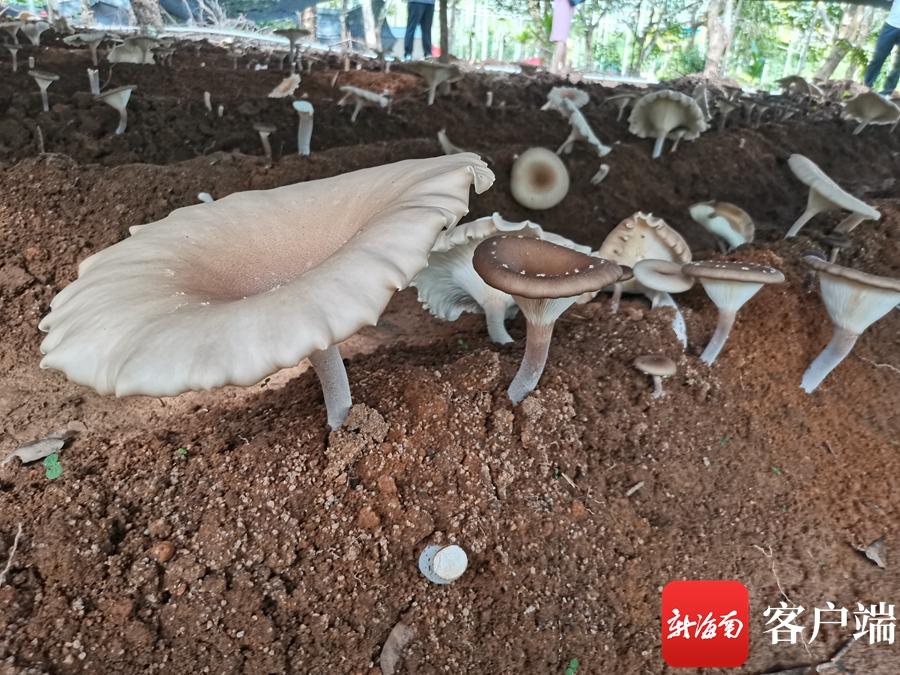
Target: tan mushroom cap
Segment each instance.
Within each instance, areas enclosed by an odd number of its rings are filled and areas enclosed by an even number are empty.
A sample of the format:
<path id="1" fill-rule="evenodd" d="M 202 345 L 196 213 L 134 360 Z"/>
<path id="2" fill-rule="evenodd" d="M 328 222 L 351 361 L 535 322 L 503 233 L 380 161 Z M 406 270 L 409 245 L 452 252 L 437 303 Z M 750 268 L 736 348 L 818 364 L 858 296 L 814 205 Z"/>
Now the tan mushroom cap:
<path id="1" fill-rule="evenodd" d="M 870 287 L 896 292 L 900 292 L 900 279 L 881 276 L 871 274 L 830 262 L 816 255 L 808 254 L 801 258 L 802 262 L 816 271 L 852 281 Z"/>
<path id="2" fill-rule="evenodd" d="M 683 293 L 693 287 L 695 279 L 682 273 L 683 263 L 674 262 L 666 260 L 646 259 L 638 262 L 634 268 L 634 275 L 638 282 L 648 289 L 663 293 Z"/>
<path id="3" fill-rule="evenodd" d="M 823 171 L 819 166 L 803 155 L 797 154 L 792 154 L 787 161 L 791 170 L 798 179 L 812 189 L 817 191 L 824 199 L 838 207 L 864 216 L 868 219 L 877 220 L 882 215 L 877 210 L 845 191 Z"/>
<path id="4" fill-rule="evenodd" d="M 785 278 L 782 272 L 774 268 L 756 263 L 740 261 L 696 261 L 682 265 L 682 273 L 688 276 L 700 279 L 723 281 L 733 281 L 766 284 L 783 282 Z"/>
<path id="5" fill-rule="evenodd" d="M 671 359 L 662 355 L 644 355 L 636 358 L 633 364 L 635 368 L 646 374 L 654 376 L 665 377 L 674 375 L 677 371 L 676 363 Z"/>
<path id="6" fill-rule="evenodd" d="M 517 235 L 502 235 L 485 240 L 476 248 L 473 258 L 474 269 L 488 285 L 515 296 L 533 299 L 572 297 L 599 290 L 617 281 L 623 270 L 615 263 L 538 239 Z"/>
<path id="7" fill-rule="evenodd" d="M 254 131 L 255 130 L 262 133 L 273 133 L 277 130 L 276 126 L 270 123 L 261 122 L 257 122 L 253 124 Z"/>
<path id="8" fill-rule="evenodd" d="M 897 105 L 873 91 L 866 91 L 858 94 L 846 103 L 844 113 L 848 116 L 860 121 L 870 124 L 890 124 L 896 121 L 900 115 L 900 109 Z"/>
<path id="9" fill-rule="evenodd" d="M 742 208 L 732 203 L 723 201 L 713 201 L 708 203 L 714 209 L 715 214 L 725 219 L 736 233 L 742 236 L 743 238 L 752 240 L 755 233 L 755 227 L 752 217 Z"/>

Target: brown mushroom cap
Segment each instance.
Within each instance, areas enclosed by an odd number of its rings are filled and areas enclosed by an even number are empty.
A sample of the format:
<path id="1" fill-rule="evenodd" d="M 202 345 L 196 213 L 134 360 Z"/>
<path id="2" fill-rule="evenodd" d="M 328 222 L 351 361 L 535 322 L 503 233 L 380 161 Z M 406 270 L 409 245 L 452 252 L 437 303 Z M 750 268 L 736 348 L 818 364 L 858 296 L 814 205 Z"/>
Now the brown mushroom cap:
<path id="1" fill-rule="evenodd" d="M 801 258 L 802 262 L 816 271 L 852 281 L 865 286 L 896 292 L 900 292 L 900 279 L 874 275 L 862 272 L 858 270 L 830 262 L 816 255 L 808 254 Z"/>
<path id="2" fill-rule="evenodd" d="M 501 235 L 483 241 L 475 250 L 473 258 L 474 269 L 488 285 L 515 296 L 533 299 L 572 297 L 599 290 L 617 281 L 623 270 L 615 263 L 538 239 L 521 236 Z"/>
<path id="3" fill-rule="evenodd" d="M 681 269 L 683 274 L 700 279 L 727 281 L 734 281 L 765 284 L 774 283 L 782 283 L 785 279 L 783 273 L 776 269 L 771 267 L 751 262 L 735 261 L 697 261 L 684 264 Z"/>
<path id="4" fill-rule="evenodd" d="M 646 374 L 655 376 L 664 377 L 672 376 L 678 371 L 675 362 L 671 359 L 665 356 L 659 355 L 644 355 L 636 358 L 633 364 L 635 368 Z"/>
<path id="5" fill-rule="evenodd" d="M 253 124 L 253 128 L 257 131 L 263 133 L 273 133 L 278 129 L 275 125 L 268 123 L 262 122 L 258 122 Z"/>

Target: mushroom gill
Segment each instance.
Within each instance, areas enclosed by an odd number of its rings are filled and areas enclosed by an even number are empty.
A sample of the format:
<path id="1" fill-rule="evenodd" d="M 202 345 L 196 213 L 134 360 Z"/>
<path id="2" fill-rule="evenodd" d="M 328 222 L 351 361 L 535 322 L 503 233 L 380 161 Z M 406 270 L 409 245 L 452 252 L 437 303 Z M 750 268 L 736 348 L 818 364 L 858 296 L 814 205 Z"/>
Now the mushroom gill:
<path id="1" fill-rule="evenodd" d="M 703 112 L 694 99 L 687 95 L 673 90 L 660 90 L 643 96 L 635 103 L 629 118 L 629 131 L 641 138 L 656 138 L 652 158 L 658 158 L 662 153 L 665 139 L 676 130 L 683 131 L 677 140 L 694 140 L 708 128 Z"/>
<path id="2" fill-rule="evenodd" d="M 424 265 L 441 230 L 452 228 L 467 211 L 470 185 L 479 193 L 491 186 L 494 176 L 476 155 L 469 154 L 401 162 L 269 190 L 235 193 L 220 200 L 178 209 L 161 221 L 132 229 L 132 236 L 84 260 L 79 267 L 79 278 L 56 296 L 39 327 L 48 333 L 41 345 L 42 367 L 62 370 L 71 380 L 104 394 L 166 396 L 229 385 L 249 386 L 310 356 L 323 383 L 330 426 L 338 427 L 349 409 L 350 393 L 337 345 L 365 325 L 374 325 L 395 292 L 406 287 Z"/>

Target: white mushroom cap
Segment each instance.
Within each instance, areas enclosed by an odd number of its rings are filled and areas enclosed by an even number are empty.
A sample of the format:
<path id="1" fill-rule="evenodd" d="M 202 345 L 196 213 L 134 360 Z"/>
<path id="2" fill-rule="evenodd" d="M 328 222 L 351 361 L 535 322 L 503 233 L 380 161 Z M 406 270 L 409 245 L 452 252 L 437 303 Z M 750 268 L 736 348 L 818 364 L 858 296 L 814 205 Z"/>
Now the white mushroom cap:
<path id="1" fill-rule="evenodd" d="M 53 298 L 50 312 L 39 324 L 44 332 L 42 367 L 63 370 L 71 380 L 108 394 L 165 396 L 231 384 L 247 386 L 353 335 L 362 326 L 375 324 L 395 291 L 405 288 L 422 267 L 440 231 L 452 227 L 467 212 L 470 185 L 481 193 L 492 185 L 493 175 L 476 155 L 469 154 L 401 162 L 269 190 L 237 193 L 214 202 L 180 208 L 162 220 L 139 229 L 129 238 L 91 256 L 80 265 L 78 279 Z"/>
<path id="2" fill-rule="evenodd" d="M 569 174 L 565 166 L 556 154 L 545 148 L 536 147 L 527 150 L 514 161 L 511 172 L 510 187 L 513 198 L 520 204 L 533 210 L 545 210 L 557 205 L 564 199 L 568 192 L 570 184 Z"/>
<path id="3" fill-rule="evenodd" d="M 573 87 L 553 87 L 548 94 L 547 101 L 540 110 L 555 110 L 567 118 L 570 114 L 569 110 L 563 105 L 563 100 L 568 100 L 576 109 L 580 109 L 590 101 L 590 96 L 586 91 Z"/>
<path id="4" fill-rule="evenodd" d="M 648 213 L 638 212 L 621 222 L 610 232 L 594 255 L 634 268 L 638 262 L 645 259 L 662 260 L 684 263 L 691 261 L 692 257 L 690 249 L 681 235 L 663 220 Z M 621 291 L 627 293 L 647 293 L 648 289 L 636 277 L 622 284 Z"/>
<path id="5" fill-rule="evenodd" d="M 683 293 L 694 286 L 694 278 L 683 274 L 681 269 L 684 264 L 665 260 L 645 259 L 637 262 L 633 268 L 634 277 L 644 288 L 663 293 Z"/>
<path id="6" fill-rule="evenodd" d="M 136 85 L 127 85 L 102 92 L 94 98 L 100 100 L 106 103 L 115 109 L 120 110 L 126 107 L 133 90 L 137 88 Z"/>
<path id="7" fill-rule="evenodd" d="M 292 107 L 298 114 L 303 115 L 310 115 L 314 114 L 314 107 L 309 101 L 297 100 L 292 103 Z"/>
<path id="8" fill-rule="evenodd" d="M 668 377 L 676 374 L 677 370 L 676 363 L 671 359 L 662 355 L 643 355 L 636 358 L 633 364 L 636 369 L 646 374 L 661 377 Z"/>
<path id="9" fill-rule="evenodd" d="M 860 123 L 853 133 L 858 134 L 869 124 L 881 125 L 894 124 L 900 117 L 900 107 L 877 93 L 871 91 L 867 91 L 858 94 L 845 105 L 844 112 L 845 116 L 858 120 Z"/>
<path id="10" fill-rule="evenodd" d="M 42 86 L 47 86 L 51 83 L 59 80 L 60 76 L 56 74 L 34 69 L 30 69 L 28 73 L 33 78 Z"/>
<path id="11" fill-rule="evenodd" d="M 301 76 L 297 72 L 283 79 L 268 95 L 268 98 L 284 98 L 293 95 L 296 90 L 299 86 L 301 82 Z"/>
<path id="12" fill-rule="evenodd" d="M 731 248 L 735 248 L 743 244 L 754 241 L 755 227 L 752 219 L 748 213 L 732 203 L 719 201 L 708 201 L 695 204 L 689 208 L 692 219 L 714 235 L 726 241 Z"/>
<path id="13" fill-rule="evenodd" d="M 702 111 L 695 100 L 686 94 L 671 90 L 660 90 L 643 96 L 635 104 L 629 117 L 629 131 L 641 138 L 657 138 L 657 143 L 652 157 L 657 158 L 662 152 L 662 140 L 676 129 L 684 129 L 683 139 L 689 141 L 695 139 L 703 132 L 707 130 L 707 124 Z"/>
<path id="14" fill-rule="evenodd" d="M 880 219 L 880 212 L 845 191 L 823 172 L 820 167 L 803 155 L 793 154 L 788 158 L 788 165 L 796 177 L 810 188 L 807 207 L 804 213 L 794 224 L 787 233 L 787 237 L 795 236 L 805 224 L 809 220 L 818 213 L 831 210 L 844 209 L 862 216 L 866 219 L 876 220 Z"/>
<path id="15" fill-rule="evenodd" d="M 431 568 L 438 577 L 448 581 L 453 581 L 462 576 L 467 568 L 468 560 L 466 552 L 460 547 L 456 545 L 451 545 L 443 548 L 435 555 L 432 561 Z"/>

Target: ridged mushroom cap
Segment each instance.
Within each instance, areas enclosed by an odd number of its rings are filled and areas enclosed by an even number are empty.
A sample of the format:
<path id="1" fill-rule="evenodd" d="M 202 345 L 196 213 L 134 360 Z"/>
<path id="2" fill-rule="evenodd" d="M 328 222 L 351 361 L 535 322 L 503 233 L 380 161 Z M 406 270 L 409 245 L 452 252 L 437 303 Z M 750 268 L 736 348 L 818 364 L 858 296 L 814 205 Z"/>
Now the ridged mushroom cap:
<path id="1" fill-rule="evenodd" d="M 845 104 L 844 111 L 845 115 L 859 121 L 871 124 L 892 124 L 900 118 L 900 107 L 875 92 L 867 91 L 858 94 Z"/>
<path id="2" fill-rule="evenodd" d="M 622 274 L 621 268 L 615 263 L 545 241 L 520 235 L 499 235 L 483 241 L 475 250 L 473 265 L 476 271 L 489 285 L 512 295 L 533 299 L 568 298 L 599 290 L 615 282 Z"/>
<path id="3" fill-rule="evenodd" d="M 427 262 L 428 254 L 441 231 L 454 225 L 467 212 L 470 186 L 480 193 L 491 186 L 494 176 L 476 155 L 466 154 L 401 162 L 274 189 L 233 194 L 215 202 L 180 208 L 162 220 L 133 230 L 132 236 L 86 259 L 79 268 L 79 278 L 53 298 L 50 312 L 39 325 L 45 332 L 42 367 L 61 370 L 74 381 L 106 394 L 163 396 L 233 384 L 246 386 L 350 337 L 363 326 L 375 324 L 395 291 L 406 287 Z"/>
<path id="4" fill-rule="evenodd" d="M 684 140 L 695 140 L 707 127 L 703 112 L 695 100 L 686 94 L 672 90 L 660 90 L 648 94 L 640 98 L 634 105 L 629 117 L 629 131 L 641 138 L 656 137 L 661 133 L 667 134 L 676 129 L 685 129 Z"/>
<path id="5" fill-rule="evenodd" d="M 816 192 L 819 197 L 838 208 L 853 212 L 872 220 L 878 220 L 881 216 L 880 212 L 844 190 L 835 182 L 816 164 L 805 156 L 798 154 L 792 154 L 788 160 L 789 167 L 797 178 Z"/>

